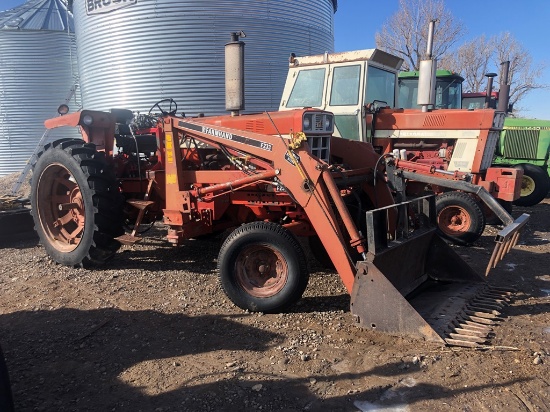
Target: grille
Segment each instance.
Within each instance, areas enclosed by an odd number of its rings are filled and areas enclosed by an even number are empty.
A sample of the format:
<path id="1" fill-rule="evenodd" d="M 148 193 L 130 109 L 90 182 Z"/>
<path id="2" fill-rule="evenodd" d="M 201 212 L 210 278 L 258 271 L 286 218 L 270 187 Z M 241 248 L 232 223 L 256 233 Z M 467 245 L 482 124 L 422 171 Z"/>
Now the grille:
<path id="1" fill-rule="evenodd" d="M 312 155 L 329 164 L 330 148 L 330 136 L 315 136 L 306 138 L 310 147 Z"/>
<path id="2" fill-rule="evenodd" d="M 324 118 L 325 118 L 323 114 L 315 114 L 313 118 L 313 126 L 312 124 L 313 131 L 318 132 L 322 132 L 325 130 L 324 125 Z"/>
<path id="3" fill-rule="evenodd" d="M 537 149 L 539 138 L 540 130 L 511 129 L 513 130 L 506 130 L 504 142 L 503 154 L 505 157 L 516 158 L 530 158 L 534 159 L 537 158 Z"/>
<path id="4" fill-rule="evenodd" d="M 251 131 L 257 133 L 263 133 L 265 129 L 264 122 L 262 121 L 250 120 L 245 122 L 245 130 Z"/>
<path id="5" fill-rule="evenodd" d="M 460 159 L 463 157 L 467 144 L 464 142 L 458 142 L 453 152 L 453 157 Z"/>
<path id="6" fill-rule="evenodd" d="M 500 131 L 492 130 L 494 131 L 490 131 L 488 137 L 480 167 L 480 170 L 486 170 L 491 166 L 498 141 L 500 135 Z"/>
<path id="7" fill-rule="evenodd" d="M 442 115 L 427 115 L 424 122 L 424 127 L 440 127 L 444 126 L 446 118 L 446 116 Z"/>
<path id="8" fill-rule="evenodd" d="M 503 112 L 495 112 L 495 114 L 492 127 L 496 129 L 502 129 L 504 124 L 505 117 L 505 113 Z"/>

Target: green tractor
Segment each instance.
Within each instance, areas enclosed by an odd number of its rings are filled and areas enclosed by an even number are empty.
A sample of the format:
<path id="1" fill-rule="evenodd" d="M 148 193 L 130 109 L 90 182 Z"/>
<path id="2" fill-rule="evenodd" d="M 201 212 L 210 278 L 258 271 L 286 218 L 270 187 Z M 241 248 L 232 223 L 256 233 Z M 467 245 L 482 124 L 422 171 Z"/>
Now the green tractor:
<path id="1" fill-rule="evenodd" d="M 493 162 L 494 166 L 513 167 L 523 170 L 521 197 L 513 203 L 520 206 L 532 206 L 537 204 L 546 197 L 550 188 L 550 167 L 549 163 L 550 147 L 550 120 L 525 119 L 506 117 Z M 463 77 L 451 71 L 445 70 L 436 70 L 436 81 L 435 108 L 460 109 L 497 108 L 499 101 L 499 92 L 491 92 L 489 97 L 487 93 L 462 93 L 462 87 Z M 416 104 L 417 99 L 419 71 L 414 71 L 399 73 L 399 107 L 408 108 L 420 108 Z M 490 85 L 494 75 L 489 73 Z"/>

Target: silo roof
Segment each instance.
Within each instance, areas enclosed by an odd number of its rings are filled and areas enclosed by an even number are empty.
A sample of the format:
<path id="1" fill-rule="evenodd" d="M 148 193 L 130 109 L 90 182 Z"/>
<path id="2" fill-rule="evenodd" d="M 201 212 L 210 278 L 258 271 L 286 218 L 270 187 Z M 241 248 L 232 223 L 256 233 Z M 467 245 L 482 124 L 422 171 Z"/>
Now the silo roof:
<path id="1" fill-rule="evenodd" d="M 63 0 L 29 0 L 23 4 L 7 11 L 0 12 L 0 30 L 33 30 L 56 31 L 67 31 L 74 32 L 74 22 L 72 13 L 68 9 L 67 2 Z"/>

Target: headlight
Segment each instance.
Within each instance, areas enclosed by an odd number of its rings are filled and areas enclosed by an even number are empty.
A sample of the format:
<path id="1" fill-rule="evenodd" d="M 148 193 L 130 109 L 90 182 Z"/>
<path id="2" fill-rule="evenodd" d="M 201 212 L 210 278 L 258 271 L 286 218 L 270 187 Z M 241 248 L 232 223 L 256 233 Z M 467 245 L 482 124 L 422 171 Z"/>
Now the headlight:
<path id="1" fill-rule="evenodd" d="M 304 130 L 311 130 L 311 117 L 308 116 L 304 116 L 303 121 L 303 126 Z"/>
<path id="2" fill-rule="evenodd" d="M 82 117 L 82 123 L 83 121 L 84 125 L 91 126 L 93 123 L 93 117 L 91 115 L 87 114 Z"/>
<path id="3" fill-rule="evenodd" d="M 61 104 L 58 108 L 58 114 L 62 115 L 66 115 L 69 111 L 69 106 L 65 104 Z"/>
<path id="4" fill-rule="evenodd" d="M 326 115 L 325 120 L 325 131 L 328 132 L 332 133 L 333 131 L 333 116 L 331 115 Z"/>
<path id="5" fill-rule="evenodd" d="M 308 112 L 304 114 L 303 121 L 303 132 L 320 133 L 332 133 L 334 128 L 334 119 L 333 115 L 329 113 L 317 112 Z"/>

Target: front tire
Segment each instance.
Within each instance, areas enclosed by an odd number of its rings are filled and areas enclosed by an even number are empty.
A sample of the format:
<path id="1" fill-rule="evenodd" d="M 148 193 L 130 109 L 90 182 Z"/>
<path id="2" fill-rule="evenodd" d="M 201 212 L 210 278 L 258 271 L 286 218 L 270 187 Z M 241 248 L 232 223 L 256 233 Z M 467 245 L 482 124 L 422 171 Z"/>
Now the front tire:
<path id="1" fill-rule="evenodd" d="M 122 198 L 114 177 L 110 172 L 103 153 L 97 152 L 94 145 L 75 139 L 64 139 L 52 143 L 44 148 L 34 166 L 31 190 L 31 209 L 36 230 L 49 256 L 58 263 L 69 266 L 84 266 L 92 264 L 101 264 L 114 255 L 120 244 L 114 238 L 124 233 L 122 226 Z"/>
<path id="2" fill-rule="evenodd" d="M 514 204 L 520 206 L 534 206 L 543 200 L 547 195 L 550 189 L 550 177 L 545 170 L 538 166 L 530 164 L 523 164 L 515 166 L 516 169 L 523 170 L 523 176 L 521 186 L 520 198 L 514 201 Z"/>
<path id="3" fill-rule="evenodd" d="M 299 243 L 292 233 L 278 224 L 267 222 L 253 222 L 241 226 L 232 232 L 222 245 L 219 255 L 218 262 L 219 282 L 225 293 L 234 304 L 241 308 L 256 312 L 275 313 L 283 311 L 300 299 L 307 285 L 309 277 L 305 255 Z"/>
<path id="4" fill-rule="evenodd" d="M 485 227 L 485 218 L 482 209 L 476 200 L 465 192 L 451 191 L 440 194 L 436 198 L 436 207 L 438 231 L 441 236 L 458 245 L 468 245 L 476 241 L 482 234 Z"/>

